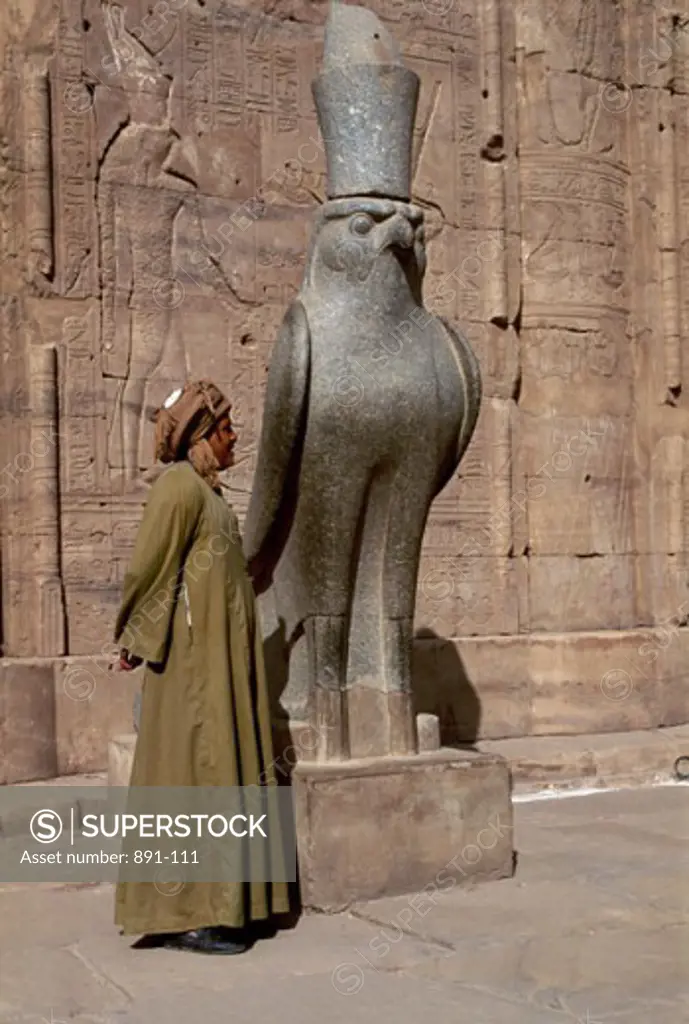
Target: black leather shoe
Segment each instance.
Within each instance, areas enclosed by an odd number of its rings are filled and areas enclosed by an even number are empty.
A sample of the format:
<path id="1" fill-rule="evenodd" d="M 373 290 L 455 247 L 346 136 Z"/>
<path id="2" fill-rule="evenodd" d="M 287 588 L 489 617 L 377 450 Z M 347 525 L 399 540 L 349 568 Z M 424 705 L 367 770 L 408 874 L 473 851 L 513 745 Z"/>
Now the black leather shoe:
<path id="1" fill-rule="evenodd" d="M 162 942 L 165 948 L 220 955 L 235 955 L 247 951 L 247 944 L 229 938 L 218 929 L 211 927 L 202 928 L 169 936 Z"/>

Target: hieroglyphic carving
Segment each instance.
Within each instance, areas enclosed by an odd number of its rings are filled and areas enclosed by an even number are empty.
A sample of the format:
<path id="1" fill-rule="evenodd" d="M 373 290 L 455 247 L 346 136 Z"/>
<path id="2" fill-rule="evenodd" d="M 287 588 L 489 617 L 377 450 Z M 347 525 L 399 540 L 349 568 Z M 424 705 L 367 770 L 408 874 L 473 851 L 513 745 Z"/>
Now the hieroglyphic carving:
<path id="1" fill-rule="evenodd" d="M 663 311 L 665 370 L 662 390 L 658 396 L 661 401 L 671 405 L 681 404 L 680 397 L 684 383 L 683 374 L 686 358 L 683 352 L 689 329 L 689 303 L 684 285 L 689 271 L 686 241 L 689 218 L 689 181 L 686 170 L 686 147 L 689 140 L 689 120 L 686 107 L 686 97 L 688 92 L 687 61 L 689 54 L 689 39 L 686 4 L 672 10 L 662 9 L 661 22 L 664 33 L 662 55 L 669 59 L 670 89 L 660 91 L 658 116 L 659 168 L 662 176 L 659 196 L 662 305 Z"/>
<path id="2" fill-rule="evenodd" d="M 308 221 L 302 216 L 298 214 L 288 222 L 263 218 L 255 224 L 256 247 L 255 264 L 256 297 L 259 301 L 274 304 L 292 301 L 298 291 L 303 270 L 307 245 L 307 231 Z"/>
<path id="3" fill-rule="evenodd" d="M 2 651 L 4 655 L 30 652 L 30 626 L 21 614 L 21 583 L 19 569 L 23 561 L 23 539 L 19 530 L 20 509 L 14 483 L 8 476 L 7 469 L 12 470 L 23 427 L 20 418 L 21 410 L 28 404 L 23 386 L 24 372 L 16 340 L 21 333 L 21 320 L 18 297 L 0 294 L 0 355 L 3 371 L 0 377 L 0 394 L 2 401 L 0 420 L 0 469 L 2 473 L 2 485 L 0 505 L 0 527 L 2 582 Z"/>
<path id="4" fill-rule="evenodd" d="M 298 96 L 299 84 L 297 58 L 294 52 L 284 49 L 279 49 L 276 54 L 273 69 L 274 81 L 273 85 L 276 110 L 274 118 L 274 131 L 280 133 L 296 131 L 298 124 Z"/>
<path id="5" fill-rule="evenodd" d="M 601 379 L 614 379 L 617 387 L 624 381 L 630 381 L 633 373 L 630 346 L 617 336 L 612 318 L 606 318 L 599 327 L 593 327 L 584 333 L 556 327 L 532 328 L 530 332 L 530 344 L 524 355 L 524 366 L 527 372 L 543 379 L 557 377 L 571 383 L 597 382 Z"/>
<path id="6" fill-rule="evenodd" d="M 55 229 L 55 291 L 62 296 L 81 297 L 95 295 L 97 291 L 97 255 L 94 202 L 94 180 L 96 168 L 92 98 L 83 76 L 85 72 L 83 19 L 80 5 L 62 0 L 56 36 L 55 56 L 49 65 L 51 92 L 51 123 L 53 127 L 52 163 L 53 167 L 53 198 Z"/>
<path id="7" fill-rule="evenodd" d="M 569 629 L 568 616 L 583 629 L 596 619 L 628 625 L 633 618 L 634 603 L 627 591 L 610 580 L 629 582 L 634 572 L 623 560 L 632 558 L 635 527 L 618 512 L 631 501 L 630 485 L 617 462 L 603 467 L 602 454 L 621 447 L 609 432 L 589 445 L 587 429 L 613 410 L 617 433 L 627 442 L 633 402 L 630 367 L 631 243 L 628 217 L 630 178 L 627 141 L 629 112 L 612 105 L 605 83 L 619 81 L 624 70 L 623 13 L 619 5 L 596 0 L 568 0 L 558 5 L 536 0 L 520 18 L 521 90 L 519 156 L 522 227 L 522 292 L 521 342 L 523 351 L 518 447 L 523 453 L 540 434 L 537 460 L 516 485 L 526 496 L 522 550 L 528 551 L 529 627 Z M 564 363 L 573 362 L 585 387 L 582 392 L 557 379 Z M 573 554 L 598 556 L 583 574 Z M 600 585 L 601 607 L 590 616 L 594 581 Z M 556 608 L 551 608 L 552 588 L 556 580 L 562 595 Z M 610 363 L 626 369 L 626 381 L 611 375 Z M 561 429 L 553 430 L 554 416 L 568 415 Z"/>
<path id="8" fill-rule="evenodd" d="M 103 481 L 103 453 L 98 450 L 103 428 L 103 399 L 102 384 L 95 355 L 98 333 L 98 314 L 94 308 L 85 315 L 65 317 L 62 326 L 61 346 L 65 368 L 61 376 L 61 403 L 63 439 L 61 467 L 62 473 L 62 488 L 65 494 L 97 492 Z"/>
<path id="9" fill-rule="evenodd" d="M 63 320 L 61 341 L 63 346 L 64 372 L 62 376 L 61 413 L 64 418 L 85 418 L 102 417 L 104 413 L 102 382 L 97 361 L 99 317 L 95 306 L 91 306 L 80 316 L 68 316 Z"/>
<path id="10" fill-rule="evenodd" d="M 487 399 L 483 404 L 476 431 L 456 477 L 433 503 L 424 539 L 417 602 L 417 625 L 451 636 L 491 632 L 508 632 L 517 629 L 515 576 L 507 561 L 515 546 L 515 523 L 523 512 L 523 506 L 511 504 L 512 476 L 511 439 L 514 403 L 499 399 Z"/>
<path id="11" fill-rule="evenodd" d="M 84 69 L 84 40 L 82 4 L 79 0 L 60 0 L 58 7 L 59 13 L 57 29 L 55 52 L 55 65 L 58 78 L 64 82 L 74 82 L 79 80 Z"/>
<path id="12" fill-rule="evenodd" d="M 619 118 L 619 110 L 601 101 L 601 83 L 621 81 L 624 68 L 623 31 L 624 13 L 619 4 L 596 0 L 565 0 L 557 4 L 544 0 L 534 0 L 520 10 L 518 47 L 523 48 L 522 81 L 524 103 L 520 119 L 520 130 L 527 149 L 540 145 L 570 147 L 581 152 L 607 153 L 620 159 L 623 151 L 620 145 L 624 128 L 624 118 Z"/>
<path id="13" fill-rule="evenodd" d="M 482 24 L 481 41 L 482 66 L 481 71 L 482 97 L 482 125 L 484 136 L 482 154 L 484 158 L 482 182 L 487 224 L 490 228 L 497 251 L 492 259 L 484 261 L 483 287 L 486 298 L 485 319 L 506 325 L 509 319 L 508 298 L 507 228 L 505 179 L 505 142 L 503 69 L 504 61 L 502 41 L 502 6 L 499 0 L 484 0 L 479 9 Z"/>
<path id="14" fill-rule="evenodd" d="M 230 7 L 221 7 L 215 14 L 214 30 L 215 36 L 215 58 L 211 66 L 211 71 L 214 76 L 213 113 L 215 128 L 236 130 L 242 123 L 244 111 L 242 37 L 241 26 L 236 12 Z"/>
<path id="15" fill-rule="evenodd" d="M 273 112 L 274 106 L 273 77 L 273 55 L 262 46 L 253 46 L 246 42 L 244 53 L 245 59 L 246 106 L 248 111 L 265 114 Z"/>
<path id="16" fill-rule="evenodd" d="M 49 290 L 54 268 L 52 200 L 52 148 L 50 102 L 50 87 L 47 72 L 28 63 L 23 78 L 23 123 L 25 167 L 26 234 L 28 254 L 27 269 L 29 281 L 40 290 Z"/>
<path id="17" fill-rule="evenodd" d="M 682 236 L 678 191 L 679 158 L 677 139 L 682 136 L 681 127 L 675 124 L 675 114 L 673 97 L 663 90 L 658 96 L 658 160 L 663 179 L 658 195 L 659 214 L 658 219 L 663 348 L 663 373 L 658 401 L 674 405 L 679 397 L 682 386 L 682 362 L 681 339 L 682 332 L 681 267 L 680 249 Z"/>
<path id="18" fill-rule="evenodd" d="M 213 54 L 213 30 L 212 11 L 205 9 L 188 9 L 184 11 L 183 28 L 183 79 L 185 127 L 187 132 L 199 135 L 205 134 L 212 128 L 212 112 L 213 84 L 212 80 Z"/>
<path id="19" fill-rule="evenodd" d="M 528 151 L 520 160 L 522 197 L 529 211 L 529 232 L 524 244 L 524 317 L 527 322 L 571 323 L 573 319 L 591 322 L 611 311 L 629 312 L 629 299 L 625 265 L 630 250 L 626 217 L 629 177 L 627 169 L 606 159 L 561 153 L 544 155 Z"/>
<path id="20" fill-rule="evenodd" d="M 453 137 L 456 148 L 455 164 L 457 169 L 457 193 L 456 222 L 460 238 L 466 231 L 475 232 L 478 226 L 477 191 L 477 181 L 480 155 L 478 106 L 475 89 L 468 89 L 467 84 L 462 75 L 468 72 L 475 78 L 475 55 L 470 68 L 460 62 L 453 63 L 453 102 L 452 107 L 454 115 Z M 474 55 L 477 47 L 477 30 L 473 25 L 473 31 L 467 34 L 465 44 L 471 47 Z"/>
<path id="21" fill-rule="evenodd" d="M 676 288 L 676 299 L 679 309 L 679 322 L 681 338 L 680 371 L 687 363 L 686 347 L 689 342 L 689 294 L 684 284 L 689 278 L 689 247 L 687 243 L 689 228 L 689 167 L 685 155 L 689 139 L 689 114 L 683 101 L 684 97 L 676 96 L 672 98 L 675 144 L 675 160 L 672 177 L 669 168 L 663 164 L 664 190 L 674 187 L 676 207 L 676 223 L 675 227 L 677 248 L 675 289 Z M 671 396 L 676 401 L 678 397 L 676 392 Z M 680 379 L 677 383 L 687 385 Z M 675 298 L 674 289 L 671 298 Z"/>
<path id="22" fill-rule="evenodd" d="M 230 391 L 233 401 L 233 417 L 236 422 L 242 440 L 241 449 L 231 476 L 232 491 L 238 496 L 237 510 L 243 512 L 250 493 L 255 465 L 255 455 L 258 443 L 258 404 L 261 373 L 258 345 L 253 338 L 244 338 L 232 340 L 230 364 L 231 368 L 231 378 Z"/>
<path id="23" fill-rule="evenodd" d="M 44 657 L 53 657 L 65 654 L 65 610 L 60 565 L 59 442 L 57 349 L 53 346 L 32 346 L 28 351 L 31 406 L 30 482 L 31 486 L 30 512 L 32 523 L 33 582 L 36 598 L 32 616 L 35 654 Z"/>
<path id="24" fill-rule="evenodd" d="M 505 555 L 511 550 L 513 542 L 512 523 L 508 508 L 512 489 L 511 470 L 511 419 L 513 412 L 513 402 L 494 398 L 484 401 L 473 439 L 462 462 L 456 477 L 433 503 L 429 529 L 434 530 L 436 523 L 454 519 L 457 539 L 453 555 L 470 558 Z"/>
<path id="25" fill-rule="evenodd" d="M 69 590 L 80 586 L 97 584 L 104 587 L 115 585 L 117 581 L 115 567 L 116 536 L 119 541 L 118 527 L 123 515 L 123 509 L 115 504 L 106 504 L 81 496 L 75 505 L 67 498 L 63 510 L 62 570 L 65 588 Z"/>

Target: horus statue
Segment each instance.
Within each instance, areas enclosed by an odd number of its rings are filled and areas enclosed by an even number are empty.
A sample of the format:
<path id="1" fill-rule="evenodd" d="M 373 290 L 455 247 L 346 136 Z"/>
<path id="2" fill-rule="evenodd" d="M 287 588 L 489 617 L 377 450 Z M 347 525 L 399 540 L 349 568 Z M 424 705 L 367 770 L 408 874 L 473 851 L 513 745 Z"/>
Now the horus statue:
<path id="1" fill-rule="evenodd" d="M 481 400 L 480 368 L 465 336 L 453 325 L 424 309 L 422 291 L 426 262 L 423 210 L 411 202 L 412 139 L 420 85 L 418 76 L 405 67 L 393 38 L 374 14 L 362 7 L 337 3 L 331 7 L 326 28 L 322 69 L 312 86 L 327 162 L 327 199 L 317 211 L 301 289 L 287 311 L 271 356 L 254 484 L 245 525 L 245 550 L 259 590 L 271 587 L 288 646 L 304 639 L 309 718 L 318 735 L 317 761 L 417 752 L 411 688 L 413 620 L 422 539 L 431 503 L 453 476 L 474 432 Z"/>

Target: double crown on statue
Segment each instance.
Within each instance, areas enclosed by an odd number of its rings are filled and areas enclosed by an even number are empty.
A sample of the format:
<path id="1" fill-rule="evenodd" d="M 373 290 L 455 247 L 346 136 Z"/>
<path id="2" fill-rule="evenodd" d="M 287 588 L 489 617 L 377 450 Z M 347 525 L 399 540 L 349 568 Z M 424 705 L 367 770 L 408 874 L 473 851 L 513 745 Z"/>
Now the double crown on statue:
<path id="1" fill-rule="evenodd" d="M 374 14 L 362 7 L 334 2 L 331 7 L 325 33 L 322 70 L 312 86 L 321 131 L 324 141 L 327 166 L 327 198 L 332 199 L 357 196 L 378 196 L 407 202 L 411 197 L 413 132 L 420 86 L 419 77 L 403 65 L 397 44 Z"/>

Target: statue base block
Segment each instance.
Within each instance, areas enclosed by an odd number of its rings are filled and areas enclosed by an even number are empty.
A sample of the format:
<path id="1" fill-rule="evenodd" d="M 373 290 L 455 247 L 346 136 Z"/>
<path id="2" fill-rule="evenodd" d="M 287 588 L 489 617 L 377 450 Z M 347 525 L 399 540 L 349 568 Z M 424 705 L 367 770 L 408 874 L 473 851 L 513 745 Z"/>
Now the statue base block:
<path id="1" fill-rule="evenodd" d="M 513 830 L 510 775 L 507 761 L 500 756 L 449 749 L 410 755 L 321 763 L 299 761 L 292 775 L 296 820 L 301 896 L 303 908 L 337 913 L 357 902 L 416 892 L 424 889 L 447 890 L 457 885 L 510 877 L 513 872 Z"/>

